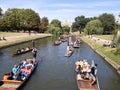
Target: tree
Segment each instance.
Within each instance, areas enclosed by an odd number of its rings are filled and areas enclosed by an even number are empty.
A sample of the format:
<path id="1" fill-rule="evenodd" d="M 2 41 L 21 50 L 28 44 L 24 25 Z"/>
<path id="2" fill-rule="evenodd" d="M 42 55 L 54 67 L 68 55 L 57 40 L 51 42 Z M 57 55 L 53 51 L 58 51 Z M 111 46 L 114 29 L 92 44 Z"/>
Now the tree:
<path id="1" fill-rule="evenodd" d="M 56 27 L 60 27 L 61 29 L 61 23 L 58 19 L 54 19 L 51 21 L 51 25 L 52 24 Z"/>
<path id="2" fill-rule="evenodd" d="M 62 31 L 61 26 L 61 22 L 59 20 L 55 19 L 53 19 L 48 27 L 47 31 L 45 32 L 49 32 L 55 35 L 60 35 L 60 34 Z"/>
<path id="3" fill-rule="evenodd" d="M 41 25 L 39 26 L 40 32 L 44 33 L 47 29 L 47 27 L 49 23 L 48 19 L 46 18 L 48 17 L 43 17 L 41 21 Z"/>
<path id="4" fill-rule="evenodd" d="M 62 28 L 62 32 L 65 33 L 69 33 L 70 31 L 70 27 L 66 25 L 67 26 L 63 26 Z"/>
<path id="5" fill-rule="evenodd" d="M 2 8 L 0 8 L 0 16 L 2 16 Z"/>
<path id="6" fill-rule="evenodd" d="M 20 31 L 24 30 L 24 31 L 28 30 L 30 33 L 31 30 L 36 31 L 40 30 L 39 29 L 40 22 L 40 18 L 38 14 L 39 13 L 37 13 L 31 9 L 22 9 L 14 8 L 10 9 L 11 8 L 7 9 L 7 10 L 3 15 L 2 21 L 3 21 L 2 27 L 5 26 L 3 27 L 9 31 Z"/>
<path id="7" fill-rule="evenodd" d="M 81 15 L 83 16 L 77 16 L 75 19 L 75 21 L 72 26 L 73 31 L 79 30 L 81 34 L 82 30 L 83 32 L 85 27 L 87 23 L 88 22 L 91 20 L 89 18 L 85 18 L 85 16 Z"/>
<path id="8" fill-rule="evenodd" d="M 27 30 L 29 30 L 29 32 L 32 30 L 39 30 L 40 20 L 39 14 L 34 11 L 31 9 L 26 9 L 24 14 L 24 18 L 23 22 L 24 20 L 24 25 Z"/>
<path id="9" fill-rule="evenodd" d="M 113 38 L 113 43 L 115 43 L 117 47 L 116 54 L 120 54 L 120 24 L 118 23 L 116 23 L 116 27 L 117 27 L 115 30 Z"/>
<path id="10" fill-rule="evenodd" d="M 89 22 L 88 22 L 85 28 L 85 33 L 89 35 L 96 34 L 102 34 L 103 33 L 103 29 L 101 21 L 98 19 L 94 20 L 93 20 Z"/>
<path id="11" fill-rule="evenodd" d="M 112 34 L 114 32 L 115 28 L 115 19 L 113 15 L 111 14 L 110 14 L 105 13 L 101 15 L 100 14 L 99 19 L 102 23 L 103 27 L 103 34 Z"/>

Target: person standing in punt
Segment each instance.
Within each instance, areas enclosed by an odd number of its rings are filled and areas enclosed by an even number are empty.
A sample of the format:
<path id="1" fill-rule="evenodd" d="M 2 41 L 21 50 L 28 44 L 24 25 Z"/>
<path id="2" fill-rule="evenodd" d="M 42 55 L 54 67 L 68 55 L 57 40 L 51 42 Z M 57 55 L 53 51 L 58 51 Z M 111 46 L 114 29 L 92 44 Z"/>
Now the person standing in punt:
<path id="1" fill-rule="evenodd" d="M 36 41 L 32 40 L 32 46 L 35 47 L 35 42 Z"/>
<path id="2" fill-rule="evenodd" d="M 91 70 L 90 75 L 91 76 L 93 80 L 92 79 L 91 85 L 92 85 L 96 82 L 97 70 L 97 64 L 94 64 L 94 61 L 92 60 Z"/>
<path id="3" fill-rule="evenodd" d="M 34 47 L 32 51 L 33 55 L 33 59 L 34 57 L 36 60 L 37 53 L 37 49 L 35 48 Z"/>

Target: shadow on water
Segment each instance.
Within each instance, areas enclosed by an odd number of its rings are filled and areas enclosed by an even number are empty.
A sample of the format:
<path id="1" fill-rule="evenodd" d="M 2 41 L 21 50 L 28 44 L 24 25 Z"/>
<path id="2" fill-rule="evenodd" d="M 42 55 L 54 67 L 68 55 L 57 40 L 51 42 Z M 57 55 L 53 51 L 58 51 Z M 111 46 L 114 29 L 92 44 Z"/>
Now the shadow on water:
<path id="1" fill-rule="evenodd" d="M 97 54 L 89 47 L 84 43 L 82 43 L 80 48 L 75 50 L 71 57 L 67 58 L 63 56 L 66 52 L 66 42 L 63 43 L 58 46 L 54 46 L 53 43 L 55 39 L 50 37 L 48 38 L 46 38 L 38 40 L 35 41 L 35 44 L 38 50 L 38 52 L 37 59 L 39 63 L 37 68 L 34 73 L 30 79 L 23 88 L 22 90 L 77 90 L 77 86 L 75 77 L 74 66 L 75 61 L 80 58 L 83 59 L 88 59 L 88 62 L 91 63 L 91 60 L 95 60 L 95 61 L 98 65 L 98 69 L 99 81 L 101 90 L 120 90 L 120 86 L 119 85 L 120 81 L 120 77 L 112 67 L 108 64 Z M 3 72 L 1 73 L 0 74 L 0 79 L 2 79 L 3 74 L 6 72 L 10 71 L 14 64 L 17 64 L 22 60 L 26 58 L 32 58 L 32 54 L 31 52 L 21 55 L 14 57 L 13 58 L 12 54 L 18 47 L 20 48 L 30 46 L 31 48 L 32 44 L 31 42 L 26 42 L 28 43 L 25 43 L 10 47 L 3 49 L 0 50 L 0 72 Z M 73 40 L 74 40 L 74 38 L 70 39 Z"/>

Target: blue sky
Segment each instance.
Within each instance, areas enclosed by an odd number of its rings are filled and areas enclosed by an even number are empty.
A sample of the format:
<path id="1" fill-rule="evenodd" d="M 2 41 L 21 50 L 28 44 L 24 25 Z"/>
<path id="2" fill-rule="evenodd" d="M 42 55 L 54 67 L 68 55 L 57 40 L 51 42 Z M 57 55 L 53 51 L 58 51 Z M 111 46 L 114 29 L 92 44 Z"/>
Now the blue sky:
<path id="1" fill-rule="evenodd" d="M 39 13 L 39 14 L 41 18 L 45 16 L 46 18 L 47 16 L 50 21 L 53 19 L 59 19 L 60 21 L 64 21 L 66 20 L 72 22 L 73 22 L 75 17 L 83 15 L 86 17 L 91 17 L 98 16 L 104 13 L 109 13 L 114 15 L 117 21 L 118 17 L 119 12 L 120 14 L 120 0 L 0 0 L 0 7 L 4 10 L 2 11 L 6 11 L 9 8 L 30 8 L 36 12 Z"/>

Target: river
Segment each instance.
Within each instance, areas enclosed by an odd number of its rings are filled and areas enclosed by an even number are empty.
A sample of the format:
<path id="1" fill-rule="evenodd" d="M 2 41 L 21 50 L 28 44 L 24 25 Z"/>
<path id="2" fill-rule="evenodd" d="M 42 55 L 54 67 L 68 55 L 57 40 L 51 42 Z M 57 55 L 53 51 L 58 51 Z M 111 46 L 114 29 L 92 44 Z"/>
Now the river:
<path id="1" fill-rule="evenodd" d="M 53 45 L 54 39 L 50 37 L 38 40 L 35 41 L 36 48 L 37 46 L 38 52 L 37 59 L 39 63 L 38 66 L 32 76 L 22 89 L 23 90 L 78 90 L 77 87 L 76 79 L 74 70 L 75 64 L 74 64 L 77 59 L 79 58 L 84 59 L 88 59 L 88 62 L 91 63 L 91 60 L 95 60 L 95 64 L 96 62 L 98 65 L 98 76 L 100 88 L 102 90 L 120 90 L 120 75 L 118 75 L 116 71 L 107 63 L 104 61 L 102 57 L 101 57 L 92 50 L 89 46 L 84 43 L 82 43 L 80 48 L 75 50 L 71 57 L 68 58 L 64 57 L 64 55 L 66 51 L 66 42 L 63 43 L 58 46 L 55 46 Z M 16 56 L 13 57 L 12 54 L 15 50 L 15 49 L 29 46 L 33 46 L 31 42 L 26 42 L 28 43 L 25 43 L 13 46 L 6 48 L 0 50 L 0 78 L 1 80 L 4 74 L 5 73 L 10 71 L 14 64 L 18 64 L 21 61 L 26 58 L 32 58 L 32 53 L 30 52 L 22 55 Z M 71 39 L 74 40 L 74 39 L 75 38 Z"/>

